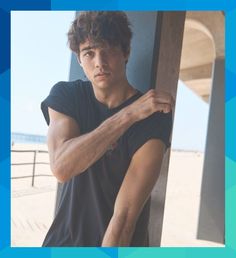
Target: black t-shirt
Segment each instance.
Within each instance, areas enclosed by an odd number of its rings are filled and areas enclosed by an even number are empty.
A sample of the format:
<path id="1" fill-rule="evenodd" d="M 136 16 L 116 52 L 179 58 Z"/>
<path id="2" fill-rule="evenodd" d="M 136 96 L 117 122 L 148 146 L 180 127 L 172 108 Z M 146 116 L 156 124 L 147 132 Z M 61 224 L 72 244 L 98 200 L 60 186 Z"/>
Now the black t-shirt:
<path id="1" fill-rule="evenodd" d="M 72 178 L 63 184 L 59 207 L 57 213 L 44 241 L 43 246 L 101 246 L 102 240 L 107 227 L 112 216 L 115 200 L 133 155 L 144 143 L 153 138 L 160 139 L 169 147 L 169 139 L 172 123 L 171 113 L 166 114 L 158 112 L 149 117 L 134 124 L 108 149 L 106 153 L 83 173 Z M 78 123 L 81 134 L 89 133 L 96 128 L 105 120 L 126 106 L 138 99 L 143 94 L 139 92 L 115 108 L 110 109 L 96 99 L 91 83 L 79 80 L 72 82 L 60 82 L 53 86 L 48 97 L 41 104 L 42 111 L 48 125 L 50 123 L 48 111 L 48 107 L 71 117 Z M 131 246 L 147 246 L 148 227 L 150 204 L 150 197 L 144 207 L 140 215 L 136 224 L 136 228 L 131 242 Z"/>

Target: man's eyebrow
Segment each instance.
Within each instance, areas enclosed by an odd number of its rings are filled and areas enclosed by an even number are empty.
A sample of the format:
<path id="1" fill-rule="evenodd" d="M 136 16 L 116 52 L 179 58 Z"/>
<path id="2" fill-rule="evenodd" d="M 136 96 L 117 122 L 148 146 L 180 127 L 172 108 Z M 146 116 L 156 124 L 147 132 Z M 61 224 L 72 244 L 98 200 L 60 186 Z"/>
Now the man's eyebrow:
<path id="1" fill-rule="evenodd" d="M 80 52 L 86 51 L 89 50 L 96 48 L 96 45 L 91 45 L 93 46 L 88 46 L 81 49 Z"/>

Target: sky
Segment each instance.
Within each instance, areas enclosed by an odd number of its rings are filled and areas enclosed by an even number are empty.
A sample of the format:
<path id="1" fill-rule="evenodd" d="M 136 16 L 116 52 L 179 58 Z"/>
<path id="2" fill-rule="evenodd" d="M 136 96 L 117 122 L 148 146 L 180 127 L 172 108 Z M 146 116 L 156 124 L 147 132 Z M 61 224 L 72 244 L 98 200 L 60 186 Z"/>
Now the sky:
<path id="1" fill-rule="evenodd" d="M 22 11 L 13 11 L 11 14 L 11 131 L 16 132 L 43 135 L 47 135 L 47 126 L 40 109 L 40 103 L 48 94 L 52 86 L 59 81 L 68 81 L 70 65 L 71 53 L 67 45 L 67 32 L 75 16 L 75 12 L 65 11 L 32 11 L 28 12 Z M 206 137 L 209 105 L 203 101 L 179 80 L 177 95 L 172 140 L 172 149 L 204 151 Z"/>

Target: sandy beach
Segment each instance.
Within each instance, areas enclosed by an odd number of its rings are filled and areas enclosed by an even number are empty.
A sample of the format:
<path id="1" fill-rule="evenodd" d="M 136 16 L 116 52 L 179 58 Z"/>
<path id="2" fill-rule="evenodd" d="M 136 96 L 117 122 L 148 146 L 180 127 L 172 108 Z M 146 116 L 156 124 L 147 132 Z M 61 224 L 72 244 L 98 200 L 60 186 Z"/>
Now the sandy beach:
<path id="1" fill-rule="evenodd" d="M 223 245 L 217 243 L 199 240 L 196 239 L 198 216 L 198 211 L 199 207 L 203 160 L 204 156 L 203 153 L 176 151 L 172 150 L 170 161 L 165 208 L 161 246 L 203 246 L 222 247 Z M 16 247 L 22 247 L 41 246 L 44 238 L 53 219 L 55 203 L 57 182 L 51 173 L 49 165 L 45 164 L 36 165 L 34 187 L 31 186 L 33 165 L 13 165 L 11 168 L 11 177 L 16 179 L 11 179 L 11 246 Z M 22 163 L 33 162 L 34 153 L 24 153 L 12 152 L 11 159 L 11 163 Z M 23 144 L 15 144 L 11 150 L 47 150 L 47 146 L 42 144 L 37 145 Z M 36 161 L 48 163 L 49 161 L 47 153 L 38 153 Z"/>
<path id="2" fill-rule="evenodd" d="M 49 165 L 43 164 L 36 165 L 34 187 L 31 186 L 32 178 L 33 165 L 17 165 L 11 166 L 11 177 L 22 177 L 24 178 L 12 179 L 11 182 L 11 246 L 41 246 L 43 240 L 53 219 L 56 194 L 57 181 L 52 175 Z M 11 152 L 11 163 L 28 163 L 33 162 L 34 153 L 25 153 Z M 47 146 L 43 144 L 15 144 L 12 148 L 12 150 L 47 150 Z M 38 162 L 42 162 L 49 163 L 48 153 L 38 153 L 36 160 Z M 31 177 L 24 177 L 29 175 Z"/>

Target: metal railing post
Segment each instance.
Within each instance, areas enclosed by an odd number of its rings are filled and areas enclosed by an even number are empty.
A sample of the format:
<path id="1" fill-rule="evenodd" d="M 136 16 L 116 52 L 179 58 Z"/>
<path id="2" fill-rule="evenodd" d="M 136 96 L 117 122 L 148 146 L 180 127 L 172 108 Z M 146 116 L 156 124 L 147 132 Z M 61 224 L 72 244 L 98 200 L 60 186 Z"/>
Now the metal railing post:
<path id="1" fill-rule="evenodd" d="M 35 172 L 36 162 L 37 150 L 35 150 L 34 153 L 33 169 L 32 178 L 32 182 L 31 186 L 33 187 L 34 186 L 34 182 Z"/>
<path id="2" fill-rule="evenodd" d="M 36 167 L 38 164 L 45 165 L 49 165 L 50 163 L 42 161 L 41 162 L 37 162 L 37 154 L 43 153 L 47 153 L 48 155 L 48 151 L 42 150 L 11 150 L 11 152 L 16 153 L 34 153 L 33 161 L 31 162 L 27 162 L 11 163 L 11 166 L 17 166 L 24 165 L 22 166 L 29 165 L 33 166 L 33 170 L 31 175 L 22 176 L 16 177 L 12 177 L 11 175 L 11 179 L 16 179 L 27 178 L 32 177 L 31 184 L 33 187 L 34 185 L 34 178 L 37 176 L 49 176 L 44 174 L 38 174 L 38 172 L 36 176 L 35 172 L 36 174 Z M 50 176 L 52 176 L 51 174 Z"/>

